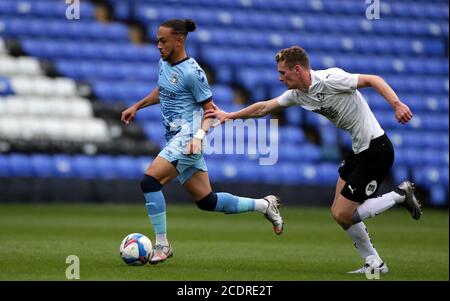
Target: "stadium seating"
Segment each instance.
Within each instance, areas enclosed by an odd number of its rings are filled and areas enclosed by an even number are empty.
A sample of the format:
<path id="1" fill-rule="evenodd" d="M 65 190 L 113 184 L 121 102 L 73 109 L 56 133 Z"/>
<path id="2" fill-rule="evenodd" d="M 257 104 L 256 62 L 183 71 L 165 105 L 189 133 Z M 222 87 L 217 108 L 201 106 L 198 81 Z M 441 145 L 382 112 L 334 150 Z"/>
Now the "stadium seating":
<path id="1" fill-rule="evenodd" d="M 281 48 L 297 44 L 308 50 L 313 70 L 338 66 L 349 72 L 379 74 L 393 87 L 400 97 L 414 111 L 414 119 L 407 125 L 399 125 L 388 102 L 371 89 L 361 90 L 381 125 L 391 138 L 396 148 L 395 168 L 391 171 L 396 182 L 409 177 L 429 192 L 431 201 L 437 205 L 448 204 L 448 114 L 449 110 L 448 51 L 448 0 L 386 1 L 381 3 L 382 20 L 369 20 L 364 17 L 367 5 L 364 1 L 254 0 L 107 0 L 113 9 L 113 21 L 100 23 L 96 18 L 96 4 L 84 0 L 81 6 L 81 20 L 71 21 L 63 19 L 67 5 L 55 0 L 1 0 L 0 5 L 0 115 L 5 116 L 0 119 L 0 177 L 22 177 L 104 179 L 137 179 L 165 143 L 160 106 L 147 108 L 136 115 L 136 125 L 125 127 L 118 126 L 121 110 L 147 95 L 156 84 L 159 53 L 153 44 L 138 45 L 130 41 L 128 24 L 140 24 L 147 32 L 146 40 L 154 44 L 158 23 L 170 18 L 193 18 L 198 24 L 198 30 L 189 36 L 187 48 L 189 54 L 214 75 L 211 84 L 215 102 L 226 111 L 239 110 L 243 106 L 234 104 L 236 88 L 249 94 L 249 102 L 272 98 L 281 95 L 286 89 L 279 83 L 274 55 Z M 322 116 L 293 107 L 282 112 L 279 133 L 278 162 L 276 166 L 260 166 L 257 161 L 261 156 L 249 153 L 249 133 L 237 138 L 227 136 L 222 138 L 244 144 L 246 153 L 227 155 L 212 154 L 206 156 L 212 181 L 304 185 L 334 185 L 337 177 L 337 166 L 342 158 L 339 151 L 351 149 L 351 136 L 336 128 Z M 19 55 L 9 55 L 12 40 L 20 48 Z M 320 138 L 311 139 L 311 131 Z"/>

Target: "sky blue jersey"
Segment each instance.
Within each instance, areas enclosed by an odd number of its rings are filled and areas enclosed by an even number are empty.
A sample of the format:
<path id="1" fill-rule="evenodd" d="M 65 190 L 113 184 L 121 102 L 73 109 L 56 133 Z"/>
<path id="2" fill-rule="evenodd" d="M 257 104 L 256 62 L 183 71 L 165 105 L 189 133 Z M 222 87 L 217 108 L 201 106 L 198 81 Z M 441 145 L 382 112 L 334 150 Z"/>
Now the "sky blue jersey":
<path id="1" fill-rule="evenodd" d="M 193 58 L 188 57 L 173 64 L 160 59 L 159 64 L 159 75 L 158 79 L 159 95 L 164 127 L 166 131 L 165 137 L 167 142 L 175 137 L 190 137 L 200 128 L 203 112 L 201 105 L 212 100 L 212 93 L 205 74 L 203 70 Z"/>

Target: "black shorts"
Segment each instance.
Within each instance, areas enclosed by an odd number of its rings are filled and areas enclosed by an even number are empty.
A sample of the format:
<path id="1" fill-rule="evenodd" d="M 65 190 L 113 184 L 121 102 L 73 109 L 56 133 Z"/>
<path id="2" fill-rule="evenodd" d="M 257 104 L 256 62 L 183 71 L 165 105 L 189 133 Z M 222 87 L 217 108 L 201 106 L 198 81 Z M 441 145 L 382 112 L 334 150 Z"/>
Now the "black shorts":
<path id="1" fill-rule="evenodd" d="M 382 182 L 389 172 L 392 166 L 394 159 L 394 153 L 393 146 L 386 134 L 374 139 L 370 143 L 369 148 L 357 154 L 352 153 L 346 157 L 338 171 L 340 176 L 346 183 L 341 193 L 344 197 L 356 202 L 362 203 L 367 199 L 375 196 Z"/>

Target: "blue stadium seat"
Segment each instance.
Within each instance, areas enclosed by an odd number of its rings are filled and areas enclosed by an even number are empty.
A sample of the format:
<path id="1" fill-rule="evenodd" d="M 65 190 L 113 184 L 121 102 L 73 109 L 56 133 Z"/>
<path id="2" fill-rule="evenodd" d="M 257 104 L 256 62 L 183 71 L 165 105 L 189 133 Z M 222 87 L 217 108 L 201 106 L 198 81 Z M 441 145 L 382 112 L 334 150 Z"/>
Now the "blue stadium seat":
<path id="1" fill-rule="evenodd" d="M 299 146 L 292 144 L 287 144 L 287 142 L 280 145 L 279 144 L 278 153 L 279 159 L 283 161 L 301 161 L 305 160 L 302 158 L 300 154 L 301 150 L 300 151 Z"/>
<path id="2" fill-rule="evenodd" d="M 338 176 L 339 178 L 338 169 L 338 164 L 334 163 L 322 163 L 317 166 L 317 170 L 318 174 L 317 183 L 322 184 L 330 185 L 334 185 L 336 183 Z"/>
<path id="3" fill-rule="evenodd" d="M 255 168 L 255 172 L 258 172 L 262 174 L 261 180 L 263 183 L 267 183 L 272 184 L 282 183 L 283 179 L 283 177 L 287 177 L 286 176 L 283 172 L 283 171 L 279 166 L 275 165 L 267 165 L 263 166 L 259 166 L 259 168 Z"/>
<path id="4" fill-rule="evenodd" d="M 4 96 L 12 94 L 14 94 L 12 87 L 8 79 L 4 77 L 0 76 L 0 96 Z"/>
<path id="5" fill-rule="evenodd" d="M 261 165 L 258 165 L 257 161 L 246 160 L 244 161 L 237 161 L 236 164 L 238 167 L 238 178 L 246 182 L 257 183 L 261 181 L 263 177 L 262 176 L 260 170 Z M 208 169 L 209 167 L 212 164 L 208 164 Z"/>
<path id="6" fill-rule="evenodd" d="M 343 146 L 347 148 L 347 149 L 351 149 L 352 147 L 352 139 L 351 135 L 347 132 L 342 130 L 338 130 L 338 134 L 339 144 L 341 147 Z"/>
<path id="7" fill-rule="evenodd" d="M 424 129 L 430 130 L 433 131 L 448 131 L 449 127 L 449 123 L 448 116 L 447 114 L 440 114 L 436 113 L 434 114 L 423 114 L 422 117 L 421 121 Z"/>
<path id="8" fill-rule="evenodd" d="M 13 153 L 9 155 L 9 168 L 12 177 L 29 177 L 33 176 L 33 171 L 30 160 L 29 156 L 27 155 L 17 153 Z"/>
<path id="9" fill-rule="evenodd" d="M 446 185 L 448 188 L 448 181 L 449 173 L 448 168 L 437 167 L 427 166 L 429 167 L 417 167 L 413 168 L 413 180 L 417 183 L 415 184 L 423 185 L 426 187 L 431 187 L 432 185 L 439 184 Z"/>
<path id="10" fill-rule="evenodd" d="M 30 156 L 30 161 L 33 171 L 33 175 L 37 177 L 48 178 L 54 177 L 57 174 L 55 170 L 54 163 L 51 156 L 47 155 L 39 154 L 34 154 Z"/>
<path id="11" fill-rule="evenodd" d="M 317 128 L 317 129 L 323 126 L 327 126 L 330 125 L 330 121 L 325 117 L 324 116 L 317 113 L 310 112 L 306 112 L 304 116 L 305 116 L 305 124 L 312 127 Z"/>
<path id="12" fill-rule="evenodd" d="M 299 184 L 317 184 L 319 175 L 318 171 L 316 166 L 312 164 L 301 164 L 297 166 L 299 170 L 300 174 L 299 179 Z"/>
<path id="13" fill-rule="evenodd" d="M 270 90 L 270 98 L 274 98 L 279 96 L 286 92 L 287 90 L 287 88 L 285 86 L 281 85 L 273 85 Z M 283 111 L 285 112 L 289 111 L 287 110 Z M 290 111 L 292 108 L 289 109 L 289 110 Z"/>
<path id="14" fill-rule="evenodd" d="M 159 143 L 160 147 L 165 145 L 165 130 L 163 125 L 159 122 L 149 122 L 147 121 L 142 123 L 143 128 L 144 132 L 148 138 L 156 143 Z"/>
<path id="15" fill-rule="evenodd" d="M 3 0 L 0 4 L 0 15 L 13 16 L 35 17 L 58 18 L 65 16 L 67 8 L 66 4 L 61 2 L 47 1 L 20 1 L 20 2 L 8 0 Z M 95 16 L 95 10 L 94 6 L 90 3 L 86 3 L 80 6 L 80 15 L 85 19 L 93 19 Z"/>
<path id="16" fill-rule="evenodd" d="M 433 205 L 440 206 L 445 206 L 448 201 L 448 188 L 449 187 L 444 184 L 435 184 L 437 185 L 432 185 L 429 190 L 431 197 L 430 195 L 431 202 Z"/>
<path id="17" fill-rule="evenodd" d="M 222 178 L 225 181 L 230 182 L 234 182 L 239 181 L 239 168 L 235 162 L 236 161 L 229 161 L 227 160 L 222 162 L 221 166 Z"/>
<path id="18" fill-rule="evenodd" d="M 288 144 L 283 144 L 279 146 L 279 156 L 280 160 L 286 160 L 302 162 L 313 162 L 318 161 L 321 157 L 321 151 L 319 147 L 315 145 L 309 143 L 300 145 Z"/>
<path id="19" fill-rule="evenodd" d="M 91 157 L 83 155 L 77 155 L 73 156 L 72 161 L 73 167 L 75 172 L 78 177 L 86 179 L 92 179 L 97 177 L 98 176 L 95 164 L 95 161 L 93 157 Z"/>
<path id="20" fill-rule="evenodd" d="M 8 177 L 10 176 L 9 165 L 9 160 L 8 155 L 6 155 L 0 154 L 0 177 Z M 0 9 L 2 9 L 1 7 Z"/>
<path id="21" fill-rule="evenodd" d="M 234 101 L 234 93 L 232 88 L 228 86 L 216 84 L 211 86 L 212 91 L 213 95 L 213 100 L 220 105 L 222 103 L 230 103 Z"/>
<path id="22" fill-rule="evenodd" d="M 422 133 L 422 135 L 415 135 L 420 137 L 421 139 L 419 140 L 424 143 L 422 144 L 429 148 L 448 150 L 449 144 L 449 138 L 447 134 L 448 133 L 440 133 L 424 132 L 426 133 Z"/>
<path id="23" fill-rule="evenodd" d="M 94 158 L 94 162 L 98 178 L 103 179 L 110 179 L 119 178 L 120 174 L 117 168 L 116 160 L 111 156 L 107 155 L 99 155 Z"/>
<path id="24" fill-rule="evenodd" d="M 142 177 L 142 173 L 141 168 L 137 159 L 129 156 L 121 155 L 116 158 L 115 163 L 117 166 L 118 171 L 121 178 L 130 179 L 138 179 Z"/>
<path id="25" fill-rule="evenodd" d="M 290 108 L 283 111 L 286 117 L 287 124 L 293 126 L 299 126 L 302 124 L 303 120 L 303 113 L 301 108 L 295 106 Z"/>
<path id="26" fill-rule="evenodd" d="M 119 100 L 126 101 L 130 100 L 135 102 L 140 99 L 141 99 L 151 92 L 152 88 L 151 84 L 147 82 L 123 81 L 115 81 L 111 80 L 105 81 L 96 80 L 91 82 L 95 93 L 95 94 L 100 100 L 108 102 L 113 102 Z"/>
<path id="27" fill-rule="evenodd" d="M 284 144 L 285 143 L 295 145 L 299 145 L 305 142 L 304 132 L 303 132 L 302 128 L 298 127 L 290 126 L 284 126 L 279 128 L 279 141 Z M 289 108 L 290 111 L 293 108 Z"/>
<path id="28" fill-rule="evenodd" d="M 67 178 L 76 177 L 77 175 L 74 166 L 73 160 L 71 156 L 63 154 L 58 154 L 53 156 L 53 159 L 55 168 L 56 176 L 62 178 Z"/>
<path id="29" fill-rule="evenodd" d="M 141 172 L 141 177 L 148 168 L 151 164 L 155 158 L 151 156 L 142 156 L 137 158 L 137 163 Z"/>
<path id="30" fill-rule="evenodd" d="M 414 166 L 423 165 L 427 163 L 422 151 L 418 149 L 405 149 L 404 152 L 406 163 L 410 166 Z"/>
<path id="31" fill-rule="evenodd" d="M 409 174 L 409 170 L 407 166 L 395 164 L 393 168 L 392 167 L 392 171 L 394 179 L 394 183 L 397 185 L 403 181 L 410 178 Z"/>
<path id="32" fill-rule="evenodd" d="M 338 132 L 336 128 L 332 125 L 328 126 L 323 126 L 319 129 L 322 142 L 322 145 L 331 146 L 339 145 L 338 144 Z"/>

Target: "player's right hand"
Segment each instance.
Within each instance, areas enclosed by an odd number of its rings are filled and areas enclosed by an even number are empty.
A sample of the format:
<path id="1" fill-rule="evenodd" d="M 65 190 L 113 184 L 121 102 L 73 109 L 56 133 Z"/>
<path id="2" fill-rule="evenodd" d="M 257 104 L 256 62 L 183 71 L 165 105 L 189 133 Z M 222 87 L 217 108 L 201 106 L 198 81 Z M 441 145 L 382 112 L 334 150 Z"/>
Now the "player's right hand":
<path id="1" fill-rule="evenodd" d="M 404 124 L 405 124 L 411 120 L 413 116 L 413 114 L 410 109 L 407 105 L 401 102 L 396 106 L 395 111 L 395 116 L 398 122 Z"/>
<path id="2" fill-rule="evenodd" d="M 129 107 L 129 108 L 122 112 L 121 117 L 121 121 L 126 124 L 129 124 L 134 118 L 136 114 L 137 110 L 133 107 Z"/>

